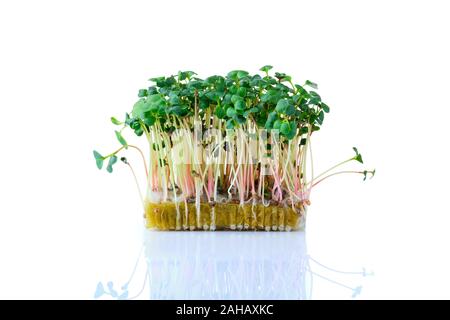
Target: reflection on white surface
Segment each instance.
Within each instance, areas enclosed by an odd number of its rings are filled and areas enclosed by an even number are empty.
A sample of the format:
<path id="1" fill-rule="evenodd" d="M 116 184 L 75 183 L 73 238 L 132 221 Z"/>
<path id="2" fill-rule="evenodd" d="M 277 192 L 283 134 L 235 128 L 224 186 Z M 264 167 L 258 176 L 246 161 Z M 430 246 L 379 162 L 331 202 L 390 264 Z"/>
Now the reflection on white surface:
<path id="1" fill-rule="evenodd" d="M 280 233 L 264 232 L 147 232 L 145 243 L 145 254 L 149 268 L 150 298 L 155 299 L 310 299 L 310 274 L 306 272 L 307 264 L 305 237 L 303 232 Z"/>
<path id="2" fill-rule="evenodd" d="M 105 284 L 98 283 L 94 298 L 107 297 L 118 299 L 148 298 L 156 299 L 311 299 L 313 290 L 313 277 L 341 289 L 346 293 L 343 297 L 355 297 L 360 294 L 362 287 L 345 284 L 338 276 L 368 276 L 364 268 L 359 272 L 339 271 L 322 264 L 308 255 L 306 245 L 304 232 L 279 233 L 272 232 L 157 232 L 145 230 L 141 252 L 128 280 L 124 285 L 116 286 L 111 280 Z M 138 276 L 138 268 L 146 270 Z M 132 281 L 132 287 L 129 291 L 129 285 Z"/>

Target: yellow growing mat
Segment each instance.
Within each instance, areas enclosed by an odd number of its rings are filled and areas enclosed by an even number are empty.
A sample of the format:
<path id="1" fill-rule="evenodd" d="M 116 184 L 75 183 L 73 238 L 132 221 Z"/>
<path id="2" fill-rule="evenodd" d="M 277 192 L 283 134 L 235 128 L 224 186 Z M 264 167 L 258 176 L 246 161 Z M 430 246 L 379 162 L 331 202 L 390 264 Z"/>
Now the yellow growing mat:
<path id="1" fill-rule="evenodd" d="M 303 208 L 271 205 L 265 206 L 261 204 L 254 205 L 250 204 L 241 205 L 232 203 L 220 203 L 213 205 L 206 203 L 200 203 L 200 210 L 197 209 L 194 203 L 178 203 L 168 202 L 159 204 L 151 203 L 147 203 L 145 211 L 146 225 L 149 229 L 165 230 L 245 230 L 288 231 L 300 229 L 302 219 L 304 219 L 305 212 Z"/>

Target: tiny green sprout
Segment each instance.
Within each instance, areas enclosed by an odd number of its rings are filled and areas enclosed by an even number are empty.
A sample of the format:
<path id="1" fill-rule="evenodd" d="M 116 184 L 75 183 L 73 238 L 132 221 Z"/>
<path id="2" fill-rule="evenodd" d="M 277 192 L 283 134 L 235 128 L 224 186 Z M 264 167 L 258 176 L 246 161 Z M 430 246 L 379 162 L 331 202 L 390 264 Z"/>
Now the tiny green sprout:
<path id="1" fill-rule="evenodd" d="M 275 78 L 277 78 L 279 82 L 284 81 L 290 81 L 291 79 L 292 78 L 284 73 L 276 72 L 275 73 Z"/>
<path id="2" fill-rule="evenodd" d="M 116 155 L 112 155 L 109 159 L 109 161 L 107 167 L 107 171 L 110 173 L 114 172 L 113 171 L 113 166 L 117 161 L 117 157 Z"/>
<path id="3" fill-rule="evenodd" d="M 94 157 L 96 161 L 96 166 L 97 164 L 98 169 L 102 169 L 104 159 L 105 159 L 100 153 L 94 150 L 93 153 Z"/>
<path id="4" fill-rule="evenodd" d="M 127 158 L 125 157 L 121 157 L 120 159 L 123 163 L 128 165 L 129 164 Z"/>
<path id="5" fill-rule="evenodd" d="M 267 65 L 259 69 L 261 71 L 265 73 L 267 78 L 269 77 L 269 73 L 270 69 L 271 69 L 274 67 Z"/>
<path id="6" fill-rule="evenodd" d="M 114 117 L 111 117 L 110 119 L 113 124 L 118 125 L 123 125 L 124 123 L 118 120 Z"/>
<path id="7" fill-rule="evenodd" d="M 128 145 L 126 141 L 123 137 L 121 133 L 119 131 L 115 131 L 116 136 L 117 140 L 121 143 L 121 145 L 125 147 L 126 150 L 128 147 Z"/>
<path id="8" fill-rule="evenodd" d="M 375 169 L 371 171 L 365 170 L 363 172 L 364 177 L 363 180 L 364 182 L 367 178 L 368 173 L 369 174 L 371 175 L 370 178 L 373 178 L 375 174 L 376 169 L 375 171 Z"/>
<path id="9" fill-rule="evenodd" d="M 274 67 L 270 65 L 266 65 L 262 67 L 258 70 L 265 72 L 267 75 L 268 73 L 268 72 Z"/>
<path id="10" fill-rule="evenodd" d="M 189 80 L 193 77 L 192 76 L 196 75 L 196 73 L 192 71 L 179 71 L 178 74 L 178 81 Z"/>
<path id="11" fill-rule="evenodd" d="M 312 88 L 317 90 L 318 89 L 318 85 L 315 83 L 309 80 L 306 80 L 305 84 L 303 85 L 308 86 Z"/>
<path id="12" fill-rule="evenodd" d="M 354 150 L 356 154 L 354 158 L 353 159 L 361 163 L 363 163 L 362 156 L 359 152 L 357 148 L 355 147 L 353 147 L 353 151 Z"/>

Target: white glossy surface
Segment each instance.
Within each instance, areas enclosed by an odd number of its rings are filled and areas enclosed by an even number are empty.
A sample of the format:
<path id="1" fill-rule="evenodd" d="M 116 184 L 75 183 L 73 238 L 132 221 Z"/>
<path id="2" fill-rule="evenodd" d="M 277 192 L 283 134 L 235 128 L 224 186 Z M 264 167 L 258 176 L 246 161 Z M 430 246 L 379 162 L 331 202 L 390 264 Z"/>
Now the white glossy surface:
<path id="1" fill-rule="evenodd" d="M 319 288 L 324 284 L 332 286 L 340 298 L 356 298 L 361 292 L 361 282 L 365 276 L 373 276 L 363 268 L 357 271 L 339 271 L 323 265 L 308 254 L 304 232 L 157 232 L 144 230 L 142 247 L 135 266 L 130 272 L 126 287 L 110 281 L 100 282 L 95 293 L 95 298 L 187 299 L 312 299 L 314 278 L 323 281 Z M 112 297 L 111 287 L 116 293 Z"/>
<path id="2" fill-rule="evenodd" d="M 309 297 L 309 280 L 308 282 L 306 247 L 304 233 L 296 232 L 282 234 L 261 232 L 219 232 L 215 233 L 207 232 L 202 233 L 180 232 L 147 232 L 145 239 L 145 255 L 149 270 L 150 298 L 156 299 L 304 299 Z"/>

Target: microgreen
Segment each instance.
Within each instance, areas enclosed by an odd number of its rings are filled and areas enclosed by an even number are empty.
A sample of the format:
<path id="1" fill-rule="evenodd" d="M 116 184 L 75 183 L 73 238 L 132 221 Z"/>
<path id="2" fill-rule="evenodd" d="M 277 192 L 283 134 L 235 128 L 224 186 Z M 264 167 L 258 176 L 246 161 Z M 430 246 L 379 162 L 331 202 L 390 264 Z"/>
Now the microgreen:
<path id="1" fill-rule="evenodd" d="M 110 173 L 114 172 L 113 171 L 113 166 L 117 161 L 117 157 L 118 156 L 114 155 L 110 157 L 109 160 L 107 167 L 107 171 Z"/>
<path id="2" fill-rule="evenodd" d="M 354 160 L 359 161 L 357 162 L 363 163 L 362 156 L 359 152 L 357 148 L 355 147 L 353 147 L 353 151 L 354 150 L 356 154 L 354 158 Z"/>
<path id="3" fill-rule="evenodd" d="M 305 85 L 306 86 L 308 86 L 314 89 L 318 89 L 318 85 L 315 83 L 309 80 L 306 80 Z"/>
<path id="4" fill-rule="evenodd" d="M 94 157 L 96 161 L 96 166 L 97 164 L 98 169 L 102 169 L 104 158 L 100 153 L 94 150 L 93 153 Z"/>
<path id="5" fill-rule="evenodd" d="M 196 204 L 200 201 L 216 201 L 218 196 L 239 200 L 241 204 L 257 198 L 265 205 L 265 199 L 286 204 L 302 203 L 308 205 L 311 188 L 327 178 L 340 173 L 361 173 L 365 179 L 375 174 L 375 170 L 333 172 L 336 168 L 353 161 L 363 163 L 362 155 L 354 148 L 355 155 L 318 175 L 314 174 L 312 166 L 306 164 L 312 157 L 311 139 L 324 123 L 330 108 L 316 91 L 319 85 L 307 79 L 302 85 L 294 83 L 291 75 L 281 72 L 274 72 L 272 66 L 266 65 L 259 69 L 261 73 L 255 74 L 239 69 L 231 71 L 224 75 L 212 75 L 202 80 L 194 71 L 180 71 L 174 75 L 149 78 L 150 85 L 138 90 L 136 101 L 122 122 L 114 117 L 109 118 L 113 124 L 120 127 L 114 131 L 120 148 L 104 157 L 97 151 L 93 152 L 97 167 L 102 170 L 104 161 L 108 159 L 107 172 L 113 172 L 113 167 L 118 161 L 118 154 L 126 149 L 137 149 L 143 157 L 149 192 L 159 192 L 162 201 L 196 198 Z M 144 137 L 148 143 L 148 166 L 143 153 L 138 147 L 127 144 L 128 133 Z M 120 157 L 121 162 L 130 167 L 136 181 L 135 171 L 125 157 Z M 215 130 L 215 134 L 205 138 L 210 130 Z M 184 162 L 178 163 L 176 157 L 183 157 Z M 306 171 L 311 166 L 311 172 Z"/>
<path id="6" fill-rule="evenodd" d="M 118 120 L 114 117 L 111 117 L 111 122 L 116 125 L 123 125 L 123 122 L 122 122 Z"/>
<path id="7" fill-rule="evenodd" d="M 363 173 L 363 177 L 364 175 L 363 181 L 365 181 L 367 177 L 368 174 L 370 174 L 370 178 L 373 178 L 374 174 L 375 176 L 375 171 L 377 170 L 373 169 L 375 170 L 367 171 L 369 170 L 364 170 Z"/>
<path id="8" fill-rule="evenodd" d="M 120 143 L 122 145 L 126 148 L 128 148 L 128 145 L 126 141 L 123 137 L 122 135 L 119 131 L 115 131 L 115 134 L 117 139 Z"/>

